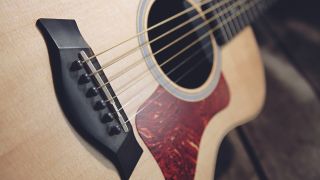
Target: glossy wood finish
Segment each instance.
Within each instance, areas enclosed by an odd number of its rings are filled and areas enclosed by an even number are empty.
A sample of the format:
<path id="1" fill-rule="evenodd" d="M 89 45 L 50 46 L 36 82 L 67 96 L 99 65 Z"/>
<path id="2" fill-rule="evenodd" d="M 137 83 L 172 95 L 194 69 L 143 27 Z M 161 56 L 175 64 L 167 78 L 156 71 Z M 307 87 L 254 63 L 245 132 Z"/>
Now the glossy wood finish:
<path id="1" fill-rule="evenodd" d="M 136 33 L 136 17 L 139 0 L 133 0 L 129 2 L 125 0 L 98 0 L 90 2 L 82 0 L 55 1 L 47 0 L 14 1 L 4 0 L 0 2 L 0 53 L 1 57 L 0 72 L 0 115 L 0 178 L 5 179 L 119 179 L 117 172 L 111 163 L 94 150 L 80 137 L 74 131 L 66 119 L 55 96 L 47 50 L 44 40 L 35 25 L 36 20 L 41 17 L 46 18 L 68 18 L 76 20 L 85 39 L 95 52 L 99 52 L 131 36 Z M 255 116 L 262 106 L 264 98 L 264 76 L 259 53 L 251 29 L 247 28 L 223 49 L 223 72 L 230 89 L 231 99 L 228 107 L 214 117 L 205 130 L 200 142 L 195 179 L 207 179 L 213 176 L 216 152 L 223 136 L 231 129 Z M 145 79 L 119 97 L 120 101 L 124 104 L 139 92 L 139 99 L 124 108 L 129 115 L 133 115 L 158 87 L 151 74 L 147 74 Z M 148 149 L 135 130 L 136 137 L 144 150 L 143 155 L 132 175 L 132 179 L 163 179 L 162 172 Z M 138 51 L 125 60 L 106 70 L 105 73 L 110 76 L 129 63 L 141 58 L 141 53 Z M 128 48 L 137 46 L 137 40 L 131 42 L 104 56 L 98 57 L 102 64 L 117 54 L 125 52 Z M 126 83 L 140 71 L 132 70 L 111 84 L 117 92 L 122 83 Z M 145 70 L 147 66 L 143 63 L 136 69 Z M 133 119 L 132 124 L 136 126 Z"/>

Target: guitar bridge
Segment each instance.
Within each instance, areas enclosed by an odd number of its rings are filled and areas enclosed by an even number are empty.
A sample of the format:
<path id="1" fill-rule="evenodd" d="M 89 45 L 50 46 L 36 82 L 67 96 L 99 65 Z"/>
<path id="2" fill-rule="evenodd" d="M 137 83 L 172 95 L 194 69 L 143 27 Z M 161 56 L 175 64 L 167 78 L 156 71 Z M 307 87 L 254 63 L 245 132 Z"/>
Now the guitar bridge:
<path id="1" fill-rule="evenodd" d="M 80 51 L 80 58 L 82 62 L 86 65 L 86 67 L 95 79 L 96 87 L 101 87 L 101 93 L 103 93 L 103 100 L 98 102 L 98 104 L 96 104 L 96 109 L 103 108 L 104 106 L 108 106 L 111 110 L 113 110 L 112 114 L 116 114 L 115 115 L 120 123 L 124 131 L 124 132 L 128 132 L 129 130 L 125 120 L 128 117 L 121 115 L 123 114 L 119 112 L 124 112 L 122 108 L 121 110 L 121 106 L 117 106 L 116 99 L 118 102 L 109 82 L 105 77 L 103 81 L 103 72 L 99 73 L 97 69 L 96 68 L 91 61 L 87 55 L 84 51 Z M 98 72 L 98 73 L 94 73 L 97 72 Z"/>
<path id="2" fill-rule="evenodd" d="M 142 150 L 135 138 L 133 132 L 132 127 L 126 115 L 109 82 L 103 71 L 99 71 L 101 67 L 89 46 L 82 37 L 74 20 L 50 19 L 38 19 L 37 25 L 43 35 L 47 45 L 49 54 L 55 90 L 61 107 L 70 123 L 74 128 L 84 139 L 113 163 L 117 169 L 122 179 L 128 179 L 141 156 Z"/>

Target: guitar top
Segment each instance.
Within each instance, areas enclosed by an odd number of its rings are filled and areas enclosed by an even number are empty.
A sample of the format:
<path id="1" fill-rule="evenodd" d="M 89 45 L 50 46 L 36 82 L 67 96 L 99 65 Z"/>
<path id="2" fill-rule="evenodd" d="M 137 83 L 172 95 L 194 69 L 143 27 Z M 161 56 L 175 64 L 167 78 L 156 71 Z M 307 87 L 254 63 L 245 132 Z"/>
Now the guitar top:
<path id="1" fill-rule="evenodd" d="M 171 1 L 143 0 L 124 1 L 96 0 L 89 3 L 83 0 L 53 1 L 0 1 L 0 38 L 2 61 L 0 68 L 0 113 L 0 176 L 4 179 L 213 179 L 217 149 L 224 135 L 233 128 L 250 120 L 259 112 L 263 104 L 265 93 L 264 73 L 258 49 L 250 25 L 273 4 L 272 0 L 175 0 Z"/>

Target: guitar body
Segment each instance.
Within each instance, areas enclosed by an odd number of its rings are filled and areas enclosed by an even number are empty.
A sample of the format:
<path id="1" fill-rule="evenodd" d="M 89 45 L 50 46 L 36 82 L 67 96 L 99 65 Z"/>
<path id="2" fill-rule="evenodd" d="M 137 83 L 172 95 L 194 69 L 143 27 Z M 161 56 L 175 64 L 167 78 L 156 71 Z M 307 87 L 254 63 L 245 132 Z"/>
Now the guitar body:
<path id="1" fill-rule="evenodd" d="M 86 1 L 82 0 L 55 1 L 45 0 L 14 1 L 2 0 L 0 4 L 0 53 L 1 57 L 0 72 L 0 115 L 0 179 L 120 179 L 119 175 L 112 163 L 93 148 L 77 133 L 69 123 L 60 106 L 55 92 L 47 47 L 42 35 L 35 25 L 38 18 L 75 19 L 83 37 L 95 52 L 99 52 L 112 45 L 137 33 L 137 14 L 140 0 L 119 0 L 115 1 L 105 0 Z M 217 152 L 222 139 L 230 130 L 254 118 L 260 110 L 264 101 L 265 91 L 264 72 L 258 48 L 251 28 L 247 27 L 229 43 L 222 48 L 222 74 L 214 91 L 204 100 L 200 102 L 185 102 L 165 91 L 156 80 L 152 80 L 152 73 L 146 74 L 150 81 L 141 81 L 138 85 L 118 97 L 124 105 L 133 96 L 139 92 L 139 98 L 124 109 L 131 116 L 147 103 L 152 105 L 139 114 L 131 121 L 136 139 L 144 151 L 132 174 L 130 179 L 162 179 L 182 170 L 173 162 L 179 162 L 187 156 L 194 161 L 190 164 L 190 174 L 196 179 L 209 179 L 213 177 Z M 192 149 L 186 152 L 179 152 L 180 157 L 171 157 L 174 147 L 166 148 L 170 153 L 162 155 L 156 152 L 153 143 L 159 143 L 166 140 L 156 140 L 158 131 L 152 130 L 152 126 L 156 125 L 158 129 L 163 129 L 162 124 L 155 122 L 161 115 L 163 120 L 167 120 L 166 127 L 171 122 L 170 128 L 174 129 L 175 123 L 194 121 L 194 128 L 199 127 L 199 131 L 193 133 L 196 138 Z M 105 71 L 107 75 L 116 72 L 128 62 L 124 61 Z M 137 71 L 129 71 L 122 80 L 136 75 Z M 142 57 L 141 53 L 135 53 L 131 58 L 138 59 Z M 113 83 L 114 89 L 120 85 L 121 79 Z M 138 46 L 138 41 L 132 41 L 130 47 Z M 147 69 L 146 64 L 140 64 L 139 69 Z M 99 62 L 107 61 L 108 58 L 99 57 Z M 166 93 L 159 98 L 155 98 L 157 93 Z M 170 160 L 160 163 L 166 155 Z M 183 141 L 185 137 L 181 133 L 179 141 Z M 188 111 L 179 114 L 178 109 Z M 119 50 L 123 51 L 128 47 L 123 47 Z M 197 109 L 198 105 L 202 107 Z"/>

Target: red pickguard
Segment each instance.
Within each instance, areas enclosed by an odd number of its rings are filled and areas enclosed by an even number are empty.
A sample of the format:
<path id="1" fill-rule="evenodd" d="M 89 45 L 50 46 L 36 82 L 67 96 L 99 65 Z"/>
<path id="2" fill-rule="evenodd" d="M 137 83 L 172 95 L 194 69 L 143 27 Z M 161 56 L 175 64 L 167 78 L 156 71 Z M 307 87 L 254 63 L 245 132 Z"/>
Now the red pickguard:
<path id="1" fill-rule="evenodd" d="M 218 112 L 227 106 L 230 97 L 227 85 L 223 76 L 222 75 L 218 84 L 218 85 L 212 94 L 204 100 L 197 102 L 187 102 L 179 99 L 166 92 L 162 87 L 158 87 L 156 91 L 153 94 L 141 107 L 142 108 L 147 107 L 136 116 L 136 126 L 141 137 L 153 155 L 161 169 L 166 179 L 181 179 L 185 180 L 194 178 L 200 140 L 206 126 L 212 117 Z"/>

